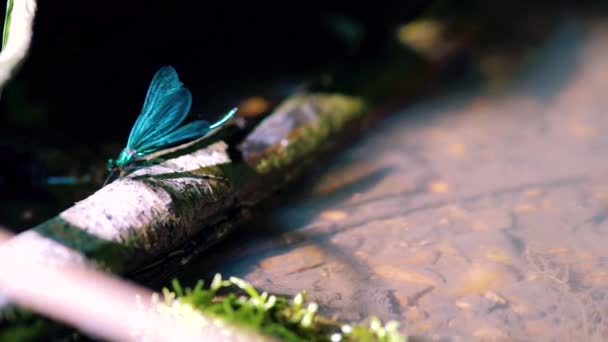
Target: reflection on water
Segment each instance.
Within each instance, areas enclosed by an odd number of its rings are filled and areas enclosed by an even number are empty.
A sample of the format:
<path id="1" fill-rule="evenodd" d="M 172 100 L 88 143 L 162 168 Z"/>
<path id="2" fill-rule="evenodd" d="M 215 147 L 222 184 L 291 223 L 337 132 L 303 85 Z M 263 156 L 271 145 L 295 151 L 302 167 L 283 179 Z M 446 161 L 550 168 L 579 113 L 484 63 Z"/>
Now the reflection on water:
<path id="1" fill-rule="evenodd" d="M 539 48 L 525 73 L 501 92 L 459 92 L 447 98 L 430 100 L 389 119 L 336 158 L 329 167 L 301 188 L 310 189 L 270 212 L 264 219 L 245 227 L 242 237 L 222 245 L 198 266 L 203 269 L 241 276 L 267 291 L 288 294 L 304 289 L 325 308 L 324 314 L 335 314 L 347 320 L 358 320 L 373 314 L 385 319 L 397 319 L 408 334 L 488 340 L 599 340 L 608 334 L 608 162 L 608 145 L 608 23 L 567 22 L 544 47 Z"/>

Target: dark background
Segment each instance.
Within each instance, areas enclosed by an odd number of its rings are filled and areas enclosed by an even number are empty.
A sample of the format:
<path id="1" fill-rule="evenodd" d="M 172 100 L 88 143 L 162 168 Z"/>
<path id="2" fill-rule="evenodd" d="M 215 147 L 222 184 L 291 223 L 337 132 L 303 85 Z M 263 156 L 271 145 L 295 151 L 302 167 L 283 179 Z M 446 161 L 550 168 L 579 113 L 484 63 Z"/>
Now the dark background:
<path id="1" fill-rule="evenodd" d="M 235 98 L 280 79 L 293 83 L 304 81 L 309 74 L 333 69 L 337 65 L 350 64 L 354 66 L 382 51 L 388 39 L 393 37 L 396 26 L 423 15 L 479 18 L 480 13 L 489 18 L 500 16 L 500 20 L 488 20 L 488 25 L 504 26 L 513 25 L 528 11 L 526 1 L 511 1 L 499 7 L 479 0 L 457 1 L 396 1 L 382 0 L 371 2 L 341 1 L 271 2 L 191 1 L 97 0 L 91 1 L 66 0 L 57 2 L 39 1 L 30 55 L 13 81 L 5 87 L 0 103 L 0 144 L 55 146 L 64 149 L 77 145 L 96 146 L 101 143 L 123 143 L 140 109 L 147 87 L 155 71 L 165 64 L 173 65 L 184 82 L 193 92 L 193 113 L 222 112 L 233 105 Z M 361 48 L 354 54 L 337 28 L 339 18 L 347 18 L 361 27 L 364 33 Z M 488 28 L 493 40 L 501 40 L 494 29 Z"/>
<path id="2" fill-rule="evenodd" d="M 89 1 L 70 0 L 56 2 L 38 1 L 33 40 L 29 55 L 14 79 L 4 87 L 0 103 L 0 222 L 19 231 L 40 222 L 84 196 L 82 190 L 71 187 L 46 187 L 45 180 L 50 176 L 97 174 L 103 178 L 106 160 L 115 156 L 124 145 L 131 127 L 139 113 L 152 76 L 163 65 L 174 65 L 185 85 L 193 92 L 193 104 L 190 119 L 201 116 L 212 121 L 246 96 L 256 94 L 261 88 L 287 92 L 314 75 L 345 65 L 354 67 L 375 56 L 392 36 L 397 24 L 418 16 L 430 7 L 428 1 L 386 1 L 358 4 L 345 1 L 327 3 L 322 1 L 249 3 L 227 1 L 207 2 L 121 0 Z M 354 53 L 337 27 L 336 18 L 346 18 L 360 27 L 364 33 L 360 48 Z"/>
<path id="3" fill-rule="evenodd" d="M 232 105 L 230 99 L 247 89 L 277 78 L 302 79 L 304 74 L 329 68 L 349 56 L 340 37 L 333 31 L 331 20 L 336 16 L 347 16 L 364 26 L 366 34 L 364 51 L 368 54 L 375 52 L 396 23 L 418 15 L 425 7 L 426 1 L 395 2 L 383 1 L 358 5 L 347 2 L 326 3 L 321 1 L 246 4 L 241 2 L 127 1 L 66 1 L 54 2 L 40 1 L 30 56 L 15 80 L 4 91 L 0 109 L 3 113 L 0 129 L 4 139 L 19 137 L 22 143 L 49 144 L 66 148 L 76 144 L 95 144 L 125 140 L 143 101 L 147 87 L 155 71 L 164 64 L 174 65 L 184 82 L 193 92 L 193 113 L 214 105 L 224 110 Z"/>
<path id="4" fill-rule="evenodd" d="M 98 174 L 100 179 L 105 173 L 105 161 L 115 156 L 125 144 L 129 132 L 140 110 L 151 78 L 161 66 L 169 64 L 175 67 L 184 83 L 193 93 L 192 119 L 198 116 L 213 120 L 244 98 L 263 89 L 286 93 L 323 72 L 341 68 L 356 74 L 368 61 L 378 57 L 394 37 L 397 25 L 422 16 L 460 17 L 462 22 L 476 22 L 489 44 L 514 38 L 519 19 L 529 12 L 525 1 L 512 1 L 499 7 L 482 1 L 392 1 L 356 2 L 352 1 L 262 2 L 251 3 L 226 1 L 207 2 L 122 0 L 89 1 L 67 0 L 57 2 L 39 1 L 30 54 L 15 78 L 4 87 L 0 103 L 0 223 L 25 228 L 43 220 L 83 196 L 82 191 L 68 196 L 70 189 L 56 187 L 51 195 L 45 185 L 46 176 Z M 344 18 L 357 25 L 363 33 L 359 49 L 353 50 L 339 27 Z"/>

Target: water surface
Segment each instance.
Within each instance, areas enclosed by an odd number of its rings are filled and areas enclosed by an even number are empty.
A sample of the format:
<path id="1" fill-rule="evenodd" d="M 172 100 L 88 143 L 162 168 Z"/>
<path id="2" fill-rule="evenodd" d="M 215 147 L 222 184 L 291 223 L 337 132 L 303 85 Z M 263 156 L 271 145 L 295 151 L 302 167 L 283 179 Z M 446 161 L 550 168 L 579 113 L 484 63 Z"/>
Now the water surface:
<path id="1" fill-rule="evenodd" d="M 608 335 L 608 114 L 608 22 L 565 21 L 545 44 L 529 55 L 526 66 L 506 85 L 475 90 L 460 89 L 401 110 L 342 152 L 313 179 L 295 186 L 303 191 L 279 207 L 273 207 L 264 218 L 243 228 L 255 234 L 223 244 L 199 263 L 203 268 L 243 277 L 267 291 L 291 295 L 305 288 L 311 299 L 321 304 L 323 313 L 354 321 L 373 315 L 399 321 L 404 333 L 451 340 L 521 340 L 598 341 Z"/>

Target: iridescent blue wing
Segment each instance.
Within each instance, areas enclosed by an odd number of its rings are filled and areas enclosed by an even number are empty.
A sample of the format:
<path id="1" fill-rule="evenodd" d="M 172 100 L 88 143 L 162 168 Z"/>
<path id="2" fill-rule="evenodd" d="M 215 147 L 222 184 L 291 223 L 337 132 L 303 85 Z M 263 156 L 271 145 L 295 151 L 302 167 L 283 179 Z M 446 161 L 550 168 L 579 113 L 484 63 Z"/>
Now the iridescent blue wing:
<path id="1" fill-rule="evenodd" d="M 213 124 L 203 120 L 194 121 L 179 128 L 167 134 L 158 136 L 154 139 L 147 140 L 145 144 L 140 147 L 139 152 L 145 154 L 151 153 L 167 146 L 175 145 L 181 142 L 192 139 L 201 139 L 212 135 L 224 126 L 236 113 L 237 109 L 236 107 L 232 109 L 222 118 Z"/>
<path id="2" fill-rule="evenodd" d="M 154 139 L 147 140 L 145 144 L 140 147 L 140 153 L 146 154 L 154 152 L 167 146 L 173 145 L 192 139 L 201 139 L 210 136 L 216 132 L 232 118 L 233 118 L 238 109 L 235 107 L 229 111 L 226 115 L 216 122 L 212 124 L 206 121 L 200 120 L 189 123 L 165 135 L 159 135 Z"/>
<path id="3" fill-rule="evenodd" d="M 182 85 L 174 68 L 168 66 L 164 66 L 155 75 L 151 83 L 141 112 L 133 127 L 126 146 L 141 153 L 142 147 L 152 144 L 148 143 L 169 133 L 179 126 L 186 117 L 190 109 L 192 100 L 189 90 Z"/>
<path id="4" fill-rule="evenodd" d="M 154 111 L 155 115 L 150 118 L 149 127 L 142 133 L 138 143 L 132 149 L 139 150 L 138 146 L 145 145 L 150 140 L 154 140 L 158 137 L 166 134 L 176 129 L 184 121 L 190 110 L 192 99 L 190 91 L 185 88 L 179 89 L 179 91 L 164 98 Z"/>
<path id="5" fill-rule="evenodd" d="M 160 149 L 183 142 L 187 140 L 199 138 L 207 133 L 210 129 L 210 123 L 202 120 L 198 120 L 189 123 L 173 131 L 163 135 L 159 135 L 155 138 L 147 141 L 140 148 L 139 152 L 145 154 L 152 153 Z"/>

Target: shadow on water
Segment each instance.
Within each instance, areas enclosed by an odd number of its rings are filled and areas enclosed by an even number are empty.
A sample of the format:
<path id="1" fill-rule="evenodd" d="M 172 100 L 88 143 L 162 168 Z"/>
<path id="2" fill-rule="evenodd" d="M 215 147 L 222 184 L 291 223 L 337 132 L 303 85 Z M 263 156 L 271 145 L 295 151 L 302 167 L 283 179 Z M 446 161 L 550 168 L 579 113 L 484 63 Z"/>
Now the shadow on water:
<path id="1" fill-rule="evenodd" d="M 515 75 L 514 80 L 508 89 L 509 93 L 516 93 L 526 96 L 532 96 L 550 102 L 571 80 L 579 67 L 581 50 L 587 42 L 589 27 L 579 20 L 572 20 L 562 24 L 549 40 L 534 52 L 528 62 L 519 73 Z"/>
<path id="2" fill-rule="evenodd" d="M 317 236 L 300 232 L 296 228 L 306 224 L 311 218 L 307 215 L 284 224 L 274 219 L 271 212 L 280 203 L 286 201 L 293 203 L 309 198 L 310 194 L 304 196 L 302 193 L 292 192 L 279 197 L 261 207 L 256 211 L 257 215 L 252 222 L 241 228 L 226 240 L 212 249 L 210 253 L 213 257 L 205 257 L 195 267 L 202 270 L 219 268 L 223 265 L 230 265 L 227 274 L 240 274 L 244 270 L 254 268 L 256 263 L 273 255 L 287 251 L 295 245 L 307 245 L 311 244 L 321 246 L 326 243 L 327 235 Z M 319 200 L 328 201 L 340 202 L 352 192 L 364 192 L 382 179 L 386 174 L 392 171 L 387 168 L 381 168 L 361 175 L 355 180 L 347 184 L 343 184 L 332 192 Z M 309 186 L 313 186 L 315 177 L 321 175 L 321 170 L 310 175 L 304 181 Z M 332 249 L 325 249 L 325 253 L 336 254 Z M 351 261 L 344 259 L 344 264 L 351 264 Z M 195 281 L 200 274 L 191 280 Z M 353 269 L 358 267 L 353 264 Z"/>

